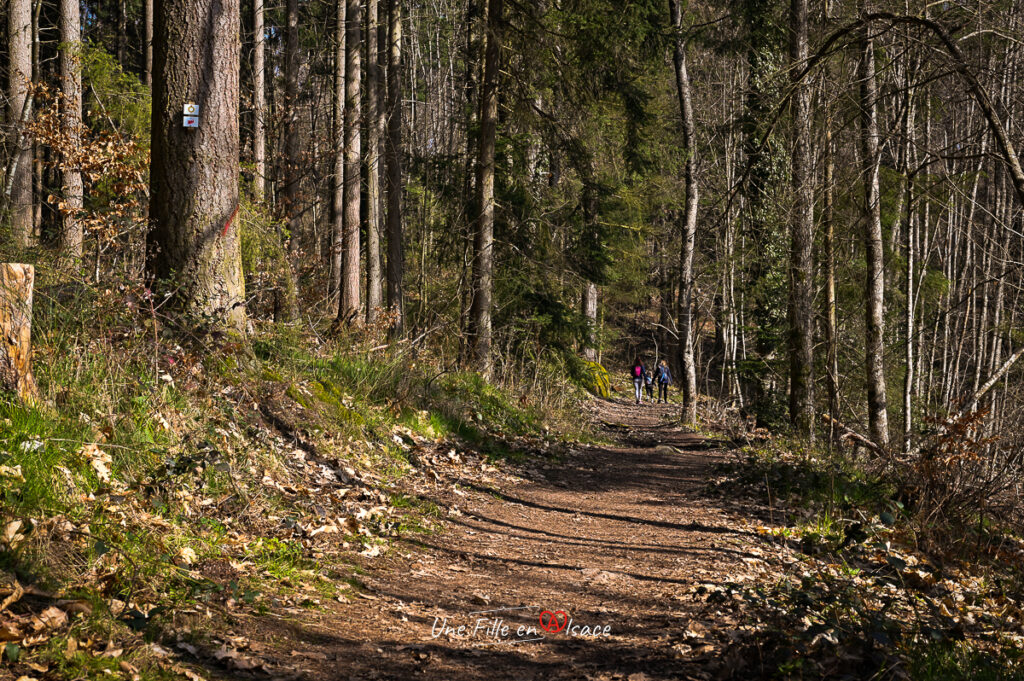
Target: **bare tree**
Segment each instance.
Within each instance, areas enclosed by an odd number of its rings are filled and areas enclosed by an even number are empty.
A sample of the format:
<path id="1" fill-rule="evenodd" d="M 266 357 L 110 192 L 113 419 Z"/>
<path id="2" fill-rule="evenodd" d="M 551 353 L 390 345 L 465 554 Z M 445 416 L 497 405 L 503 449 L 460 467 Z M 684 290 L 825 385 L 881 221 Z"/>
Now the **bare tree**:
<path id="1" fill-rule="evenodd" d="M 694 356 L 693 300 L 694 284 L 694 270 L 693 265 L 699 201 L 696 173 L 696 152 L 695 123 L 689 75 L 687 71 L 686 47 L 682 29 L 682 11 L 678 0 L 669 0 L 672 25 L 675 31 L 674 50 L 674 62 L 677 93 L 682 118 L 684 165 L 684 212 L 680 275 L 679 317 L 680 351 L 683 404 L 682 418 L 685 423 L 692 424 L 696 423 L 697 390 L 696 367 Z"/>

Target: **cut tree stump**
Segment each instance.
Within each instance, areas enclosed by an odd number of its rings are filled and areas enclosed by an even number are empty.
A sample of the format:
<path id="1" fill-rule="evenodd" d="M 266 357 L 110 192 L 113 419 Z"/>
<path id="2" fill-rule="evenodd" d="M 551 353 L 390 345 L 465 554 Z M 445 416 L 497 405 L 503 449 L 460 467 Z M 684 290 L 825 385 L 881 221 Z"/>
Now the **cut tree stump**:
<path id="1" fill-rule="evenodd" d="M 38 402 L 38 392 L 31 368 L 31 326 L 34 266 L 26 264 L 0 263 L 0 337 L 0 390 L 16 394 L 21 401 L 31 403 Z"/>

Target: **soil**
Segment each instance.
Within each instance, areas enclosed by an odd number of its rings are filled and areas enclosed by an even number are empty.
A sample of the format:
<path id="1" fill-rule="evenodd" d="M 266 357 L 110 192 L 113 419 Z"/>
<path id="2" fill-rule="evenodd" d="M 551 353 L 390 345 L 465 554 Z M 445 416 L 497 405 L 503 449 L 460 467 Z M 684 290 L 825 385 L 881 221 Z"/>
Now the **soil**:
<path id="1" fill-rule="evenodd" d="M 746 509 L 703 494 L 715 463 L 729 455 L 724 446 L 678 427 L 678 406 L 601 399 L 590 404 L 590 416 L 615 445 L 579 447 L 561 460 L 525 463 L 512 478 L 454 489 L 439 484 L 432 498 L 444 515 L 444 531 L 400 539 L 383 557 L 366 561 L 359 579 L 362 593 L 327 610 L 304 612 L 243 628 L 249 638 L 307 679 L 485 679 L 489 680 L 620 679 L 631 681 L 713 678 L 724 663 L 719 658 L 722 629 L 739 626 L 700 596 L 717 585 L 744 580 L 767 569 Z"/>

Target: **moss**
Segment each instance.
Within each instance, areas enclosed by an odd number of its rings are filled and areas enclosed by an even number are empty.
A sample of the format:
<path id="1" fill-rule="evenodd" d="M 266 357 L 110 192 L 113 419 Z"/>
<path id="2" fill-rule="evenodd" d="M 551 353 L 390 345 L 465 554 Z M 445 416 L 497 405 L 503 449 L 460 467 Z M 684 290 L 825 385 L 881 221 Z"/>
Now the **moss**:
<path id="1" fill-rule="evenodd" d="M 302 390 L 296 384 L 291 383 L 286 390 L 286 395 L 300 405 L 308 409 L 312 407 L 312 401 L 309 395 L 304 394 Z"/>
<path id="2" fill-rule="evenodd" d="M 595 395 L 606 399 L 610 397 L 610 379 L 607 371 L 600 363 L 587 361 L 585 364 L 585 369 L 583 377 L 583 386 L 590 392 Z"/>

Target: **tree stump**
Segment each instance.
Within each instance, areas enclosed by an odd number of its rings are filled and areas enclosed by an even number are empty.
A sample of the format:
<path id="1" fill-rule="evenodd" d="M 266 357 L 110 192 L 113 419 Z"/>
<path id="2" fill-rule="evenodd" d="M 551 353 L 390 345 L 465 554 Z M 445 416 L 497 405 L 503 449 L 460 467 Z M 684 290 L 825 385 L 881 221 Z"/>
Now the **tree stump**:
<path id="1" fill-rule="evenodd" d="M 16 394 L 22 402 L 35 403 L 38 399 L 38 392 L 31 369 L 31 326 L 34 266 L 26 264 L 0 263 L 0 390 Z"/>

